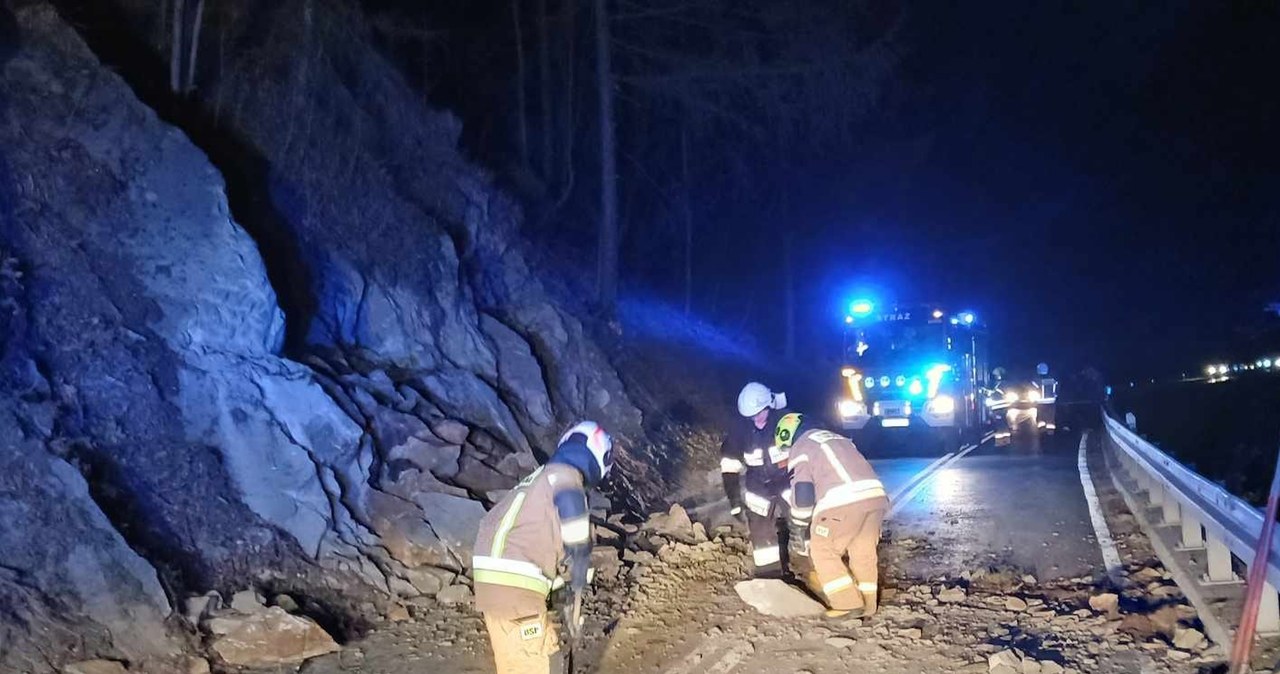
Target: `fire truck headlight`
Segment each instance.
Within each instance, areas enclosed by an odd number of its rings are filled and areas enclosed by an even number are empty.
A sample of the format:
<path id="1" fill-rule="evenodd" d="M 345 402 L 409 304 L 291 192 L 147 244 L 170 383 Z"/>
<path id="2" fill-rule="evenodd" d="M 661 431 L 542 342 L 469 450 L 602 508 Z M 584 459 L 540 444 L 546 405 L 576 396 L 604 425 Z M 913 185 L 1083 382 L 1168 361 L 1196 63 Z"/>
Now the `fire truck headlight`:
<path id="1" fill-rule="evenodd" d="M 906 383 L 906 377 L 903 375 L 898 375 L 895 380 L 895 385 L 902 388 Z"/>
<path id="2" fill-rule="evenodd" d="M 890 377 L 886 375 L 880 376 L 879 382 L 880 386 L 884 387 L 888 387 L 891 382 Z"/>
<path id="3" fill-rule="evenodd" d="M 1004 399 L 1005 402 L 1014 403 L 1018 402 L 1019 398 L 1018 394 L 1013 391 L 1005 392 Z"/>
<path id="4" fill-rule="evenodd" d="M 928 412 L 934 414 L 942 415 L 954 413 L 955 409 L 955 400 L 951 396 L 943 394 L 938 396 L 929 402 L 926 407 Z"/>
<path id="5" fill-rule="evenodd" d="M 1027 401 L 1032 402 L 1038 402 L 1041 397 L 1040 393 L 1034 389 L 1029 389 L 1026 394 Z"/>
<path id="6" fill-rule="evenodd" d="M 846 399 L 840 401 L 837 406 L 840 416 L 844 418 L 850 418 L 866 415 L 866 408 L 864 404 L 851 400 Z"/>
<path id="7" fill-rule="evenodd" d="M 923 393 L 924 389 L 923 385 L 921 381 L 917 379 L 913 379 L 910 384 L 908 390 L 911 395 L 919 395 Z"/>
<path id="8" fill-rule="evenodd" d="M 864 386 L 869 389 L 875 387 L 876 381 L 874 377 L 866 376 L 863 381 Z"/>

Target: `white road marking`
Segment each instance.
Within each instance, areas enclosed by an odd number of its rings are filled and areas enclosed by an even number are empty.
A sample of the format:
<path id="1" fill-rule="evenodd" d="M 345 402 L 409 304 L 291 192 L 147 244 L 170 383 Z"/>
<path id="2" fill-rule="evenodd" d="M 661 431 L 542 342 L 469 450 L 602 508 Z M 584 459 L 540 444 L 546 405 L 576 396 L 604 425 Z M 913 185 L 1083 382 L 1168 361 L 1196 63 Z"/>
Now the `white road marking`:
<path id="1" fill-rule="evenodd" d="M 890 495 L 890 502 L 896 503 L 904 492 L 912 488 L 917 480 L 954 456 L 954 453 L 948 453 L 939 458 L 914 475 L 905 483 Z"/>
<path id="2" fill-rule="evenodd" d="M 730 648 L 716 661 L 708 666 L 704 662 L 720 647 L 714 640 L 705 638 L 698 646 L 684 658 L 669 669 L 665 670 L 664 674 L 687 674 L 695 669 L 709 674 L 726 674 L 736 668 L 746 656 L 751 647 L 747 645 L 738 645 Z"/>
<path id="3" fill-rule="evenodd" d="M 684 658 L 673 666 L 666 670 L 664 674 L 685 674 L 701 662 L 706 656 L 704 650 L 709 640 L 705 639 L 699 645 Z"/>
<path id="4" fill-rule="evenodd" d="M 720 660 L 707 669 L 707 674 L 726 674 L 732 670 L 745 658 L 750 647 L 746 646 L 740 646 L 732 648 L 723 655 Z"/>
<path id="5" fill-rule="evenodd" d="M 911 501 L 933 478 L 939 472 L 955 463 L 990 440 L 993 434 L 989 434 L 983 438 L 980 443 L 966 446 L 954 455 L 948 455 L 928 466 L 909 481 L 907 486 L 895 493 L 891 501 L 891 508 L 886 515 L 886 519 L 893 516 L 897 511 Z M 907 490 L 905 495 L 900 495 L 903 489 Z"/>
<path id="6" fill-rule="evenodd" d="M 1086 430 L 1082 435 L 1079 446 L 1078 459 L 1078 468 L 1085 497 L 1088 503 L 1090 513 L 1090 517 L 1097 541 L 1100 548 L 1107 574 L 1114 579 L 1119 578 L 1122 568 L 1119 556 L 1101 508 L 1099 500 L 1088 468 L 1086 450 L 1090 431 Z"/>

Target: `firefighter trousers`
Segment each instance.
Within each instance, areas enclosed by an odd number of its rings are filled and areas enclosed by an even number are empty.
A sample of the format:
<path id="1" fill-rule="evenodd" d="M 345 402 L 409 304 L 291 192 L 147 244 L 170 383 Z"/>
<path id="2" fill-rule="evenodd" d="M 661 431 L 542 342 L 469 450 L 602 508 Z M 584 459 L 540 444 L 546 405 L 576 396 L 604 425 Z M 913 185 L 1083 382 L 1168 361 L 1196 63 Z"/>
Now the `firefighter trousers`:
<path id="1" fill-rule="evenodd" d="M 875 612 L 877 604 L 878 578 L 878 547 L 885 510 L 879 502 L 873 507 L 855 503 L 823 511 L 815 515 L 811 526 L 810 557 L 829 607 L 838 610 L 853 610 L 862 609 L 869 615 Z"/>
<path id="2" fill-rule="evenodd" d="M 753 578 L 787 579 L 789 573 L 798 578 L 803 578 L 813 570 L 808 558 L 789 549 L 789 533 L 787 525 L 788 511 L 785 505 L 775 504 L 770 510 L 770 516 L 763 516 L 751 511 L 747 511 L 748 527 L 752 546 Z"/>
<path id="3" fill-rule="evenodd" d="M 492 612 L 484 612 L 484 621 L 490 638 L 497 674 L 550 674 L 554 671 L 558 673 L 562 666 L 557 662 L 553 671 L 552 656 L 559 651 L 559 638 L 546 608 L 535 614 L 518 617 Z"/>
<path id="4" fill-rule="evenodd" d="M 748 528 L 752 546 L 753 578 L 783 578 L 783 555 L 785 548 L 777 517 L 761 515 L 748 510 Z"/>

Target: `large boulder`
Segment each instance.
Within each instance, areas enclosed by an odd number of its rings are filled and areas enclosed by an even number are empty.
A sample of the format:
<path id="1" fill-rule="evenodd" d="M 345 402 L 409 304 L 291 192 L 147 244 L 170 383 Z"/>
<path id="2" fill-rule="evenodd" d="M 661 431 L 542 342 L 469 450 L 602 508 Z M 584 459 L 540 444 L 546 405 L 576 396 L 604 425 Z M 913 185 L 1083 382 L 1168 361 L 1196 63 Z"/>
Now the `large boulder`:
<path id="1" fill-rule="evenodd" d="M 104 10 L 31 1 L 15 11 L 18 40 L 0 51 L 0 397 L 5 404 L 3 460 L 16 466 L 0 478 L 6 564 L 0 574 L 0 630 L 17 623 L 16 639 L 39 649 L 37 632 L 78 643 L 25 668 L 43 671 L 66 660 L 166 658 L 177 646 L 161 626 L 170 611 L 161 585 L 178 597 L 243 588 L 246 577 L 305 597 L 337 615 L 354 611 L 374 594 L 437 593 L 465 571 L 476 524 L 489 504 L 548 457 L 564 427 L 581 418 L 597 418 L 618 437 L 622 482 L 634 504 L 665 494 L 663 456 L 647 441 L 637 407 L 587 326 L 554 300 L 518 243 L 519 209 L 458 151 L 459 122 L 428 108 L 375 48 L 353 3 L 231 0 L 207 7 L 201 53 L 223 53 L 217 67 L 199 71 L 196 100 L 177 105 L 130 61 L 106 68 L 83 40 L 141 54 L 165 18 L 154 2 L 123 0 Z M 191 135 L 162 121 L 139 95 Z"/>
<path id="2" fill-rule="evenodd" d="M 306 617 L 291 615 L 279 607 L 274 606 L 258 611 L 240 614 L 228 613 L 208 620 L 204 626 L 211 635 L 210 650 L 227 664 L 239 667 L 261 668 L 299 663 L 310 658 L 341 650 L 333 639 L 321 626 Z"/>
<path id="3" fill-rule="evenodd" d="M 0 394 L 0 523 L 0 550 L 4 550 L 0 576 L 0 671 L 42 671 L 46 651 L 72 656 L 113 655 L 135 661 L 162 661 L 176 655 L 183 644 L 169 634 L 164 623 L 171 610 L 154 568 L 133 551 L 96 504 L 83 477 L 71 464 L 45 451 L 41 435 L 26 429 L 28 419 L 14 413 L 22 407 L 17 399 Z"/>

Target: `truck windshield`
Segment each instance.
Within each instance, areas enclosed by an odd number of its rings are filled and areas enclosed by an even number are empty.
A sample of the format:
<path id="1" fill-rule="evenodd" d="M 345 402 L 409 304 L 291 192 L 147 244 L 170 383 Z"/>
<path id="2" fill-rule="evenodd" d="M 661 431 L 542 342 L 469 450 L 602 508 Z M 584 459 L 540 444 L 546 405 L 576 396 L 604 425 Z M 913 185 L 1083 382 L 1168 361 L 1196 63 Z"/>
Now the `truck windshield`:
<path id="1" fill-rule="evenodd" d="M 939 359 L 947 353 L 946 333 L 943 324 L 926 324 L 910 322 L 880 322 L 858 329 L 848 348 L 850 361 L 872 366 L 883 364 Z"/>

